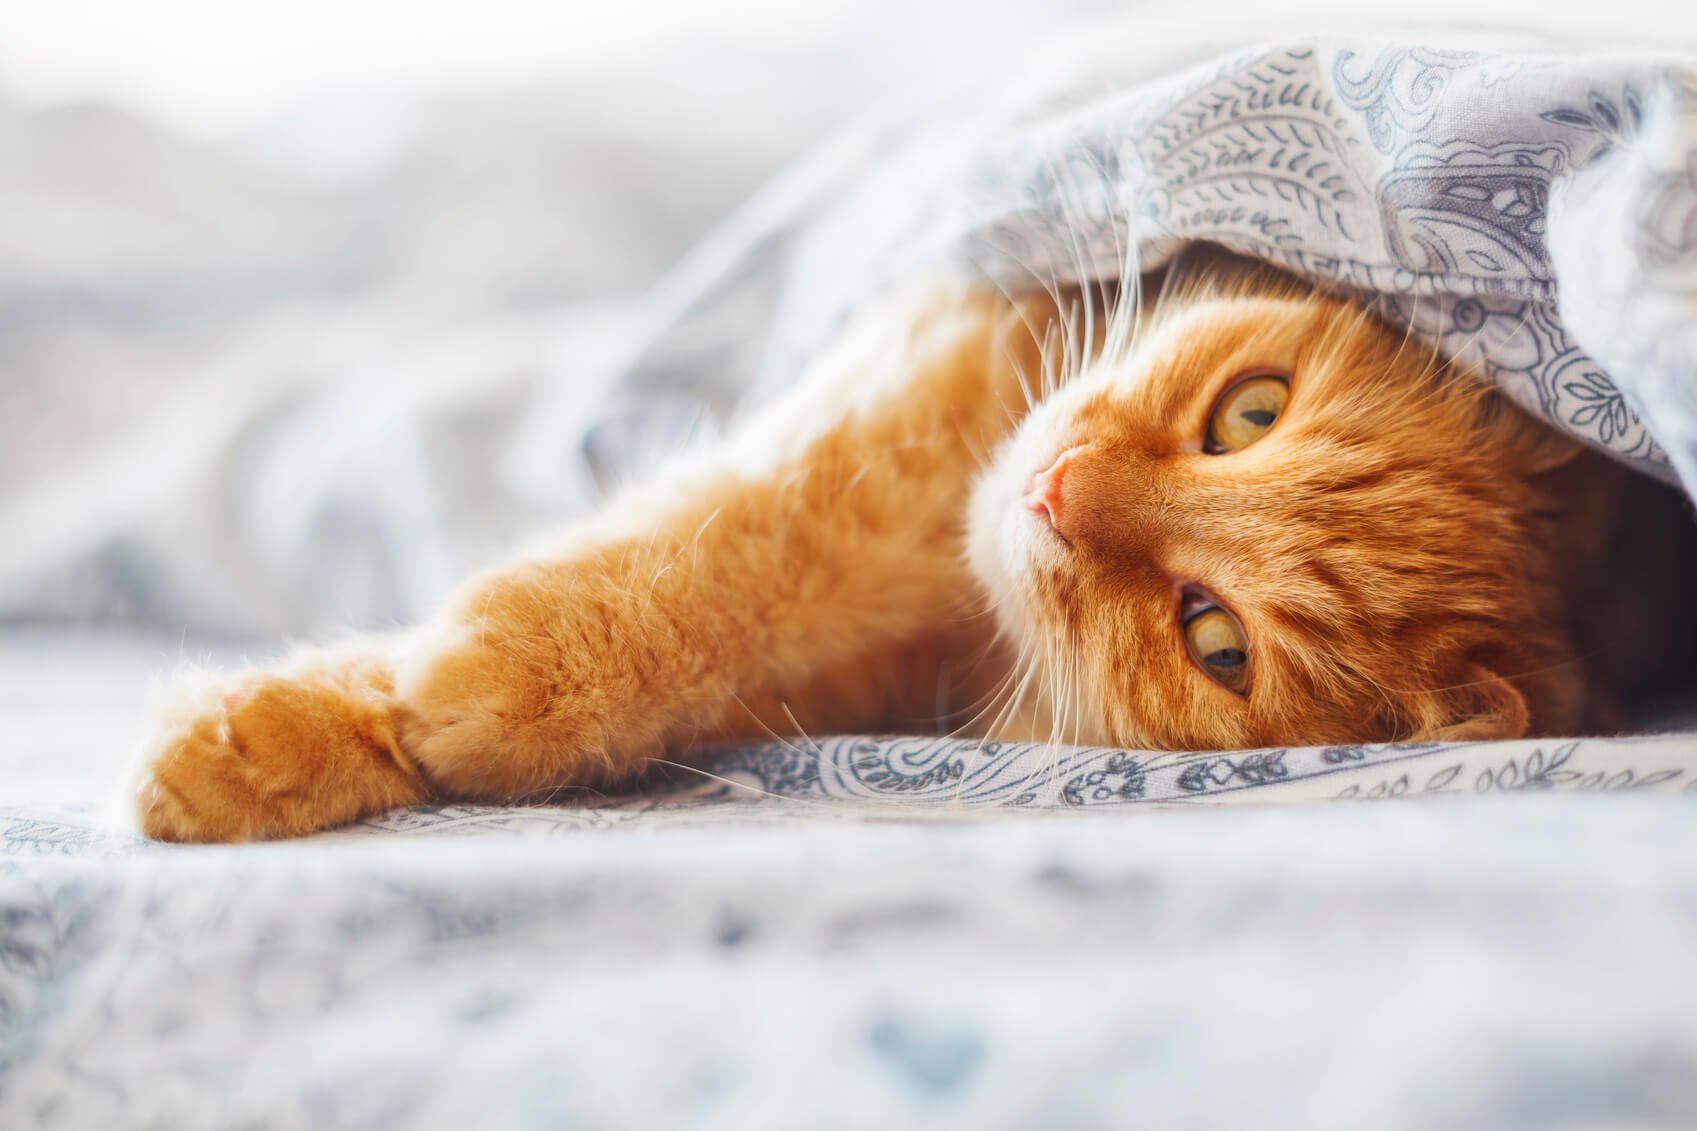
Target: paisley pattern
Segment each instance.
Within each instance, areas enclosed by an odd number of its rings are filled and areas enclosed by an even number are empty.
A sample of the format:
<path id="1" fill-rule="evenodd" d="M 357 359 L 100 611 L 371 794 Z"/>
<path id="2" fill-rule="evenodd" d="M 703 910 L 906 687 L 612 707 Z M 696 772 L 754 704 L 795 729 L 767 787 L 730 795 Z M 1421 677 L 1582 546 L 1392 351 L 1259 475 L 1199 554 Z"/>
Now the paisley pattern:
<path id="1" fill-rule="evenodd" d="M 1119 167 L 1138 170 L 1117 192 L 1133 204 L 1120 231 L 1077 254 L 1061 241 L 1078 233 L 1089 242 L 1097 228 L 1073 224 L 1066 208 L 1006 217 L 985 238 L 991 247 L 1020 247 L 1019 263 L 1063 277 L 1104 273 L 1114 250 L 1141 243 L 1142 266 L 1158 265 L 1164 250 L 1181 241 L 1208 240 L 1280 263 L 1320 283 L 1352 291 L 1488 372 L 1556 426 L 1657 474 L 1668 475 L 1667 458 L 1602 366 L 1563 329 L 1561 282 L 1549 252 L 1551 197 L 1578 174 L 1630 152 L 1646 114 L 1638 89 L 1660 89 L 1673 80 L 1669 71 L 1644 66 L 1618 81 L 1610 97 L 1595 92 L 1596 75 L 1547 65 L 1508 73 L 1499 58 L 1398 46 L 1369 51 L 1334 45 L 1306 44 L 1249 54 L 1160 93 L 1126 97 L 1127 130 L 1111 143 L 1120 148 Z M 1498 341 L 1479 333 L 1485 303 L 1522 323 L 1537 322 L 1531 342 Z M 1617 232 L 1629 239 L 1622 254 L 1644 257 L 1656 250 L 1643 233 Z M 1052 148 L 1102 143 L 1089 134 L 1050 138 Z M 1641 384 L 1653 376 L 1623 369 L 1621 382 Z M 1053 194 L 1041 187 L 1024 195 L 1037 205 Z M 1097 175 L 1110 180 L 1114 168 L 1102 162 Z M 1029 176 L 1042 183 L 1047 163 Z"/>
<path id="2" fill-rule="evenodd" d="M 1697 767 L 1689 740 L 1587 740 L 1294 748 L 1193 755 L 922 737 L 847 736 L 800 743 L 768 743 L 721 753 L 709 764 L 716 781 L 691 785 L 680 795 L 661 790 L 655 795 L 699 798 L 756 796 L 954 807 L 1080 808 L 1088 806 L 1238 801 L 1260 802 L 1401 795 L 1411 792 L 1488 792 L 1510 788 L 1592 791 L 1625 789 L 1697 795 Z"/>
<path id="3" fill-rule="evenodd" d="M 879 157 L 887 172 L 849 178 L 831 201 L 783 224 L 787 254 L 751 250 L 734 277 L 718 279 L 711 301 L 764 277 L 785 279 L 786 301 L 771 310 L 767 389 L 782 383 L 866 293 L 905 273 L 952 263 L 1010 289 L 1154 269 L 1182 243 L 1205 240 L 1274 262 L 1321 285 L 1357 296 L 1498 380 L 1521 404 L 1559 428 L 1656 476 L 1697 486 L 1697 413 L 1694 404 L 1697 249 L 1690 218 L 1697 213 L 1697 67 L 1672 60 L 1487 54 L 1404 44 L 1311 40 L 1252 50 L 1101 92 L 1082 103 L 1047 92 L 937 127 L 913 129 Z M 628 378 L 648 391 L 675 335 L 681 343 L 712 334 L 685 306 Z M 713 388 L 730 388 L 732 375 L 707 375 Z"/>
<path id="4" fill-rule="evenodd" d="M 1197 757 L 915 738 L 848 738 L 721 750 L 701 773 L 668 772 L 636 794 L 526 807 L 444 806 L 393 813 L 301 843 L 184 849 L 132 840 L 84 804 L 0 805 L 0 1126 L 42 1129 L 288 1127 L 765 1125 L 774 1105 L 843 1128 L 925 1119 L 960 1126 L 1040 1126 L 1063 1110 L 1085 1125 L 1115 1126 L 1130 1102 L 1202 1125 L 1298 1126 L 1340 1070 L 1354 1081 L 1334 1125 L 1438 1129 L 1464 1111 L 1487 1125 L 1515 1126 L 1556 1083 L 1575 1124 L 1683 1126 L 1697 1116 L 1697 1090 L 1634 1085 L 1641 1063 L 1661 1081 L 1697 1079 L 1691 950 L 1697 943 L 1697 761 L 1686 738 L 1267 750 Z M 1473 803 L 1247 805 L 1220 821 L 1222 803 L 1460 795 Z M 1353 1059 L 1346 1038 L 1383 1042 L 1400 1053 Z M 1206 1086 L 1223 1059 L 1234 1063 L 1231 1089 Z M 1587 975 L 1611 970 L 1606 994 Z"/>

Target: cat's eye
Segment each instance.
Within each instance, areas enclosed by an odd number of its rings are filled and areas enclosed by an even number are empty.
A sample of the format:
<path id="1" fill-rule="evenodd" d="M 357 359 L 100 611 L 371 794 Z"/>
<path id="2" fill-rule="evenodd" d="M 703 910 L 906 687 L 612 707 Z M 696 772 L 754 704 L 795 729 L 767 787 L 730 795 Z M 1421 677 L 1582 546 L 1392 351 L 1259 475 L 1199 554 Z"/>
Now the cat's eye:
<path id="1" fill-rule="evenodd" d="M 1208 603 L 1186 613 L 1182 623 L 1185 640 L 1192 655 L 1205 672 L 1219 684 L 1241 695 L 1247 689 L 1249 678 L 1248 647 L 1245 634 L 1235 618 L 1220 606 Z"/>
<path id="2" fill-rule="evenodd" d="M 1203 450 L 1211 454 L 1222 454 L 1239 451 L 1260 438 L 1271 428 L 1283 410 L 1289 397 L 1289 384 L 1285 377 L 1273 375 L 1256 375 L 1237 381 L 1220 398 L 1213 409 Z"/>

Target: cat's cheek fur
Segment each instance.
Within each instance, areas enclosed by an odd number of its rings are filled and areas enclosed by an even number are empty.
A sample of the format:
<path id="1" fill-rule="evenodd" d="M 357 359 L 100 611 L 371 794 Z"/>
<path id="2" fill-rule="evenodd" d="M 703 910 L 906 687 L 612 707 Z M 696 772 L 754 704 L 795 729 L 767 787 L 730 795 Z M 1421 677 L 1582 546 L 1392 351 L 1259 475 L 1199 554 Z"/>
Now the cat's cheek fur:
<path id="1" fill-rule="evenodd" d="M 1004 465 L 999 463 L 986 471 L 975 484 L 968 509 L 967 540 L 968 565 L 1006 628 L 1017 622 L 1022 594 L 1014 564 L 1019 559 L 1021 536 L 1018 526 L 1015 489 Z"/>

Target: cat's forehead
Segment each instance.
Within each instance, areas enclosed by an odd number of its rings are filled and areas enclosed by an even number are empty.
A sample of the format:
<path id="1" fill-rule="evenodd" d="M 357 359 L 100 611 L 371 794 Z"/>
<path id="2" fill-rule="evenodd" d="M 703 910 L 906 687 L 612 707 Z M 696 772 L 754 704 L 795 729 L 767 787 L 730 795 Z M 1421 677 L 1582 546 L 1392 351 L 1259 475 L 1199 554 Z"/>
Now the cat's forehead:
<path id="1" fill-rule="evenodd" d="M 1441 367 L 1432 348 L 1390 328 L 1362 307 L 1312 293 L 1305 296 L 1204 296 L 1158 307 L 1122 356 L 1102 358 L 1071 402 L 1075 421 L 1085 428 L 1140 436 L 1154 443 L 1165 432 L 1179 440 L 1204 431 L 1210 411 L 1232 383 L 1250 375 L 1273 374 L 1288 380 L 1291 391 L 1289 431 L 1317 428 L 1337 437 L 1349 433 L 1355 441 L 1399 441 L 1404 420 L 1423 426 L 1471 411 L 1463 398 L 1431 398 Z"/>
<path id="2" fill-rule="evenodd" d="M 1158 309 L 1147 334 L 1128 354 L 1125 367 L 1128 391 L 1140 388 L 1165 394 L 1186 393 L 1235 368 L 1269 368 L 1287 370 L 1311 359 L 1317 348 L 1337 331 L 1331 324 L 1340 314 L 1335 305 L 1317 298 L 1303 299 L 1264 297 L 1211 297 Z M 1361 322 L 1363 333 L 1373 329 Z"/>

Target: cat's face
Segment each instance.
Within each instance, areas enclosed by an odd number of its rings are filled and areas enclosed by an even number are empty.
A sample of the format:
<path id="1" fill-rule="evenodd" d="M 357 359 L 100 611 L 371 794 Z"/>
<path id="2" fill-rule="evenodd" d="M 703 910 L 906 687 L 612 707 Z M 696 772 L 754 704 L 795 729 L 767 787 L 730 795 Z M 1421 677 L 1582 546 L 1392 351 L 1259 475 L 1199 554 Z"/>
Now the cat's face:
<path id="1" fill-rule="evenodd" d="M 1006 629 L 1030 658 L 1064 740 L 1175 749 L 1513 735 L 1570 726 L 1583 693 L 1559 614 L 1533 472 L 1550 461 L 1550 437 L 1463 377 L 1434 365 L 1430 352 L 1351 305 L 1251 271 L 1224 284 L 1194 273 L 1169 287 L 1126 356 L 1100 362 L 1038 407 L 979 482 L 971 512 L 970 555 Z"/>

